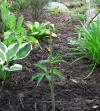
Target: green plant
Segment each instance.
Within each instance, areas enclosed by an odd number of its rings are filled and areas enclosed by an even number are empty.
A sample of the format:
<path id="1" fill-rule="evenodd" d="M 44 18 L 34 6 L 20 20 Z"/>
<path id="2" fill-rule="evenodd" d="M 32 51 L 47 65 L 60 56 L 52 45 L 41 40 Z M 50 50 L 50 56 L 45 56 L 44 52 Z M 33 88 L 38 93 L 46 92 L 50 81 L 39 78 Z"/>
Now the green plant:
<path id="1" fill-rule="evenodd" d="M 8 2 L 12 3 L 11 4 L 10 9 L 14 10 L 18 10 L 17 11 L 22 9 L 26 7 L 28 5 L 27 0 L 9 0 Z"/>
<path id="2" fill-rule="evenodd" d="M 52 8 L 49 10 L 47 11 L 50 11 L 52 15 L 63 14 L 64 12 L 68 12 L 68 10 L 64 11 L 63 10 L 59 10 L 59 8 L 57 7 L 53 8 Z"/>
<path id="3" fill-rule="evenodd" d="M 41 15 L 43 11 L 43 7 L 48 3 L 53 0 L 27 0 L 29 3 L 31 7 L 31 13 L 33 20 L 37 20 L 40 15 Z"/>
<path id="4" fill-rule="evenodd" d="M 50 29 L 49 28 L 50 22 L 41 23 L 41 25 L 39 22 L 35 22 L 34 25 L 32 22 L 28 21 L 27 23 L 26 21 L 26 25 L 28 30 L 29 36 L 32 36 L 36 38 L 37 39 L 45 40 L 47 36 L 48 38 L 50 35 Z M 58 36 L 54 33 L 52 33 L 53 38 L 54 37 L 56 37 Z"/>
<path id="5" fill-rule="evenodd" d="M 9 3 L 6 3 L 1 0 L 0 1 L 0 40 L 3 40 L 4 38 L 3 34 L 4 36 L 3 31 L 4 33 L 3 29 L 3 25 L 2 21 L 1 12 L 2 7 L 6 7 L 9 6 Z"/>
<path id="6" fill-rule="evenodd" d="M 38 79 L 37 84 L 38 86 L 44 77 L 49 81 L 49 86 L 51 90 L 52 104 L 52 111 L 55 111 L 55 98 L 54 94 L 55 96 L 54 91 L 54 74 L 61 78 L 62 77 L 62 73 L 58 70 L 54 68 L 54 64 L 57 63 L 61 63 L 59 62 L 67 63 L 63 60 L 60 59 L 64 56 L 60 54 L 56 55 L 53 59 L 52 48 L 52 32 L 54 29 L 54 25 L 51 25 L 50 30 L 51 30 L 50 39 L 50 56 L 48 60 L 43 60 L 39 61 L 36 65 L 35 63 L 35 66 L 38 67 L 44 71 L 45 72 L 39 73 L 38 73 L 32 76 L 31 81 L 35 80 L 33 79 Z M 49 64 L 49 70 L 45 65 L 45 64 Z"/>
<path id="7" fill-rule="evenodd" d="M 78 8 L 80 9 L 76 9 L 69 11 L 70 16 L 71 15 L 73 19 L 77 20 L 82 21 L 86 20 L 86 15 L 85 14 L 87 10 L 87 8 Z"/>
<path id="8" fill-rule="evenodd" d="M 28 55 L 32 49 L 32 47 L 31 43 L 24 43 L 20 45 L 17 43 L 11 44 L 11 45 L 7 47 L 4 43 L 0 42 L 0 80 L 2 81 L 2 85 L 1 89 L 2 91 L 5 82 L 8 78 L 10 76 L 10 72 L 13 71 L 22 70 L 22 65 L 18 64 L 14 64 L 10 66 L 10 64 L 11 62 L 16 60 L 25 58 L 27 55 L 28 57 Z"/>
<path id="9" fill-rule="evenodd" d="M 71 63 L 73 63 L 81 59 L 86 58 L 87 58 L 93 62 L 94 66 L 93 68 L 94 70 L 94 68 L 96 65 L 100 65 L 100 21 L 99 19 L 95 22 L 92 21 L 91 26 L 92 27 L 85 26 L 87 25 L 82 25 L 82 27 L 77 27 L 77 31 L 79 35 L 80 34 L 82 37 L 77 40 L 77 42 L 78 46 L 75 48 L 71 48 L 71 50 L 77 51 L 79 52 L 72 53 L 72 55 L 75 54 L 77 54 L 81 56 L 77 58 Z M 90 74 L 86 77 L 85 78 L 91 77 L 89 76 L 92 74 L 90 71 Z M 93 71 L 92 69 L 92 73 Z"/>
<path id="10" fill-rule="evenodd" d="M 22 26 L 22 25 L 24 18 L 23 16 L 20 16 L 16 22 L 16 18 L 15 14 L 11 13 L 13 14 L 11 14 L 7 7 L 3 7 L 1 11 L 2 23 L 3 23 L 4 37 L 4 41 L 3 42 L 8 46 L 13 43 L 17 41 L 19 44 L 20 44 L 26 41 L 34 43 L 35 45 L 39 45 L 39 44 L 38 40 L 33 37 L 29 36 L 27 36 L 27 32 L 25 28 L 23 27 Z"/>

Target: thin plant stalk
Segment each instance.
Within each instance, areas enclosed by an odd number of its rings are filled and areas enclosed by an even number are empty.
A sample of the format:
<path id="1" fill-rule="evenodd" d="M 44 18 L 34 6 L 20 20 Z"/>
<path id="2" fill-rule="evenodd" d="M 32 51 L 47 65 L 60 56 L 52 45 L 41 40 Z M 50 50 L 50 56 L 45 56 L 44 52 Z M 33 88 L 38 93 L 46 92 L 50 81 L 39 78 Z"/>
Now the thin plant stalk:
<path id="1" fill-rule="evenodd" d="M 82 79 L 88 79 L 93 73 L 96 66 L 96 63 L 95 63 L 90 73 L 84 78 Z"/>
<path id="2" fill-rule="evenodd" d="M 55 98 L 54 89 L 54 85 L 53 72 L 53 66 L 54 68 L 52 61 L 53 56 L 52 51 L 53 42 L 51 41 L 53 41 L 52 38 L 52 32 L 51 30 L 50 39 L 50 62 L 51 76 L 51 82 L 49 83 L 51 91 L 52 103 L 52 111 L 55 111 Z"/>

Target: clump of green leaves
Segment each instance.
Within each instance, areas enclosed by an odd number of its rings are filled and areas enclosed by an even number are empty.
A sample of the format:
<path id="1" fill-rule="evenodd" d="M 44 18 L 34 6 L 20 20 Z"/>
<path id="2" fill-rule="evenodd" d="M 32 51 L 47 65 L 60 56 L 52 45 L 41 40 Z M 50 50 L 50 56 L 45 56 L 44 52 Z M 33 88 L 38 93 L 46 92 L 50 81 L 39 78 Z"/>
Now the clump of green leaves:
<path id="1" fill-rule="evenodd" d="M 27 27 L 29 35 L 30 36 L 32 36 L 36 38 L 37 39 L 44 40 L 49 37 L 51 32 L 50 29 L 51 28 L 48 28 L 50 24 L 50 22 L 41 23 L 41 24 L 38 22 L 34 22 L 34 24 L 31 22 L 29 21 L 25 23 Z M 56 37 L 58 36 L 54 33 L 52 33 L 53 38 L 54 37 Z"/>
<path id="2" fill-rule="evenodd" d="M 14 11 L 18 10 L 17 11 L 22 9 L 26 7 L 28 5 L 27 0 L 9 0 L 7 1 L 11 3 L 10 9 L 14 10 Z"/>
<path id="3" fill-rule="evenodd" d="M 39 45 L 39 44 L 38 40 L 33 37 L 29 36 L 27 36 L 27 32 L 25 28 L 23 27 L 22 26 L 24 18 L 23 16 L 20 16 L 16 22 L 16 18 L 15 14 L 11 13 L 8 9 L 7 7 L 3 7 L 1 10 L 1 14 L 3 26 L 4 34 L 4 41 L 3 42 L 8 46 L 13 43 L 17 41 L 20 45 L 21 44 L 26 41 L 34 43 L 35 45 Z"/>
<path id="4" fill-rule="evenodd" d="M 99 65 L 100 65 L 100 20 L 95 21 L 97 22 L 92 22 L 91 25 L 91 27 L 85 26 L 87 25 L 82 25 L 82 27 L 77 27 L 77 31 L 79 35 L 80 34 L 82 37 L 77 40 L 77 44 L 78 44 L 76 48 L 71 48 L 71 50 L 78 51 L 77 53 L 71 53 L 73 54 L 71 55 L 76 54 L 80 55 L 80 57 L 75 59 L 73 62 L 73 63 L 81 59 L 86 58 L 87 58 L 93 62 L 94 66 Z M 90 76 L 92 74 L 91 72 Z"/>
<path id="5" fill-rule="evenodd" d="M 51 90 L 52 104 L 52 111 L 55 111 L 55 103 L 54 88 L 54 75 L 55 75 L 61 78 L 63 76 L 61 72 L 58 70 L 54 68 L 54 64 L 57 63 L 62 63 L 60 62 L 67 63 L 63 60 L 60 59 L 64 56 L 60 54 L 59 54 L 54 57 L 53 58 L 52 49 L 52 32 L 54 29 L 54 25 L 51 25 L 50 28 L 51 31 L 50 36 L 50 56 L 48 60 L 43 60 L 39 61 L 36 65 L 35 63 L 35 66 L 38 67 L 44 71 L 40 73 L 38 73 L 33 75 L 31 79 L 33 82 L 34 79 L 38 79 L 37 84 L 38 86 L 44 77 L 45 78 L 49 81 L 49 85 Z M 49 64 L 49 70 L 46 66 L 46 64 Z"/>
<path id="6" fill-rule="evenodd" d="M 28 55 L 32 49 L 32 47 L 31 43 L 24 43 L 20 45 L 18 43 L 14 43 L 10 45 L 7 47 L 4 43 L 0 42 L 0 79 L 2 82 L 2 84 L 1 91 L 3 87 L 5 82 L 8 78 L 10 76 L 10 72 L 13 71 L 22 70 L 22 65 L 18 64 L 14 64 L 10 66 L 11 61 L 15 62 L 14 61 L 16 60 L 25 58 L 27 55 L 28 57 Z"/>

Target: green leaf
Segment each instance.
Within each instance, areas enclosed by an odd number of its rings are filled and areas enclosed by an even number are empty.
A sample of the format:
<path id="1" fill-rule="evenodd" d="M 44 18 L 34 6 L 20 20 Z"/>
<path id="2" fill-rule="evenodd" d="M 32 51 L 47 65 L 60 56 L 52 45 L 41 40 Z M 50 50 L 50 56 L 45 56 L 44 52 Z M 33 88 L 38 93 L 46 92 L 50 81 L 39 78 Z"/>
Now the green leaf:
<path id="1" fill-rule="evenodd" d="M 32 31 L 33 27 L 33 23 L 29 21 L 28 21 L 24 24 L 29 28 L 27 29 Z"/>
<path id="2" fill-rule="evenodd" d="M 26 55 L 27 57 L 30 52 L 31 52 L 32 48 L 32 44 L 30 43 L 24 43 L 20 45 L 15 58 L 13 59 L 22 59 L 26 57 Z"/>
<path id="3" fill-rule="evenodd" d="M 16 35 L 15 37 L 12 33 L 10 36 L 9 34 L 9 38 L 5 40 L 4 39 L 4 43 L 7 45 L 5 46 L 8 46 L 14 43 L 15 41 L 15 39 Z"/>
<path id="4" fill-rule="evenodd" d="M 39 30 L 44 29 L 42 28 L 46 28 L 44 27 L 50 25 L 50 22 L 44 22 L 46 23 L 42 23 L 39 28 Z"/>
<path id="5" fill-rule="evenodd" d="M 10 67 L 8 71 L 17 71 L 22 70 L 22 65 L 18 64 L 14 64 L 14 65 Z"/>
<path id="6" fill-rule="evenodd" d="M 34 75 L 33 75 L 31 79 L 32 82 L 33 80 L 38 78 L 42 76 L 40 75 L 45 75 L 45 73 L 38 73 Z"/>
<path id="7" fill-rule="evenodd" d="M 7 61 L 8 61 L 13 58 L 16 54 L 17 51 L 19 47 L 19 44 L 17 43 L 13 43 L 15 44 L 11 44 L 8 48 L 6 55 L 7 55 Z"/>
<path id="8" fill-rule="evenodd" d="M 23 37 L 21 36 L 17 36 L 16 38 L 19 44 L 20 45 L 21 45 L 23 41 Z"/>
<path id="9" fill-rule="evenodd" d="M 71 53 L 67 53 L 64 55 L 79 55 L 83 53 L 80 52 L 74 52 L 76 53 L 73 52 Z"/>
<path id="10" fill-rule="evenodd" d="M 57 60 L 53 62 L 53 64 L 56 63 L 62 63 L 66 64 L 67 62 L 64 60 Z"/>
<path id="11" fill-rule="evenodd" d="M 46 77 L 49 82 L 51 81 L 51 75 L 47 74 L 46 73 Z"/>
<path id="12" fill-rule="evenodd" d="M 47 73 L 48 72 L 46 66 L 43 65 L 39 63 L 35 64 L 35 66 L 40 68 L 45 72 Z"/>
<path id="13" fill-rule="evenodd" d="M 65 55 L 59 54 L 58 54 L 54 57 L 53 61 L 54 61 L 58 60 L 64 56 Z"/>
<path id="14" fill-rule="evenodd" d="M 9 36 L 13 33 L 9 31 L 6 32 L 4 32 L 4 40 L 10 39 L 9 38 Z"/>
<path id="15" fill-rule="evenodd" d="M 26 29 L 22 27 L 17 27 L 19 28 L 15 29 L 16 34 L 17 34 L 25 36 L 27 35 L 27 33 Z"/>
<path id="16" fill-rule="evenodd" d="M 50 60 L 40 60 L 39 63 L 42 64 L 50 63 Z"/>
<path id="17" fill-rule="evenodd" d="M 0 70 L 0 80 L 4 81 L 7 80 L 10 74 L 10 72 L 6 70 L 2 71 L 4 70 Z"/>
<path id="18" fill-rule="evenodd" d="M 70 64 L 72 64 L 84 58 L 86 58 L 86 56 L 82 56 L 77 58 Z"/>
<path id="19" fill-rule="evenodd" d="M 10 30 L 14 30 L 15 28 L 16 22 L 16 18 L 14 14 L 13 14 L 9 16 L 8 25 L 10 29 Z"/>
<path id="20" fill-rule="evenodd" d="M 5 44 L 0 41 L 0 49 L 4 52 L 6 52 L 7 48 Z"/>
<path id="21" fill-rule="evenodd" d="M 17 28 L 21 27 L 24 19 L 23 15 L 22 17 L 21 15 L 18 19 L 16 28 Z"/>
<path id="22" fill-rule="evenodd" d="M 8 9 L 5 7 L 4 6 L 1 10 L 1 14 L 2 22 L 7 24 L 8 22 L 9 17 L 10 13 Z"/>
<path id="23" fill-rule="evenodd" d="M 45 36 L 47 34 L 44 34 L 48 31 L 45 29 L 43 30 L 39 33 L 39 36 Z"/>
<path id="24" fill-rule="evenodd" d="M 39 46 L 39 41 L 34 37 L 30 36 L 26 36 L 25 38 L 28 42 L 32 42 L 33 43 L 37 46 Z"/>
<path id="25" fill-rule="evenodd" d="M 63 75 L 59 70 L 55 69 L 53 69 L 53 73 L 59 77 L 61 77 L 59 78 L 63 77 Z"/>
<path id="26" fill-rule="evenodd" d="M 45 75 L 46 74 L 42 74 L 38 79 L 37 83 L 37 87 L 39 85 Z"/>
<path id="27" fill-rule="evenodd" d="M 38 29 L 40 25 L 39 22 L 35 22 L 34 25 L 36 29 Z"/>
<path id="28" fill-rule="evenodd" d="M 31 33 L 32 36 L 36 36 L 40 33 L 36 31 L 35 33 L 35 31 Z"/>
<path id="29" fill-rule="evenodd" d="M 4 64 L 6 60 L 6 56 L 4 52 L 0 49 L 0 64 Z"/>

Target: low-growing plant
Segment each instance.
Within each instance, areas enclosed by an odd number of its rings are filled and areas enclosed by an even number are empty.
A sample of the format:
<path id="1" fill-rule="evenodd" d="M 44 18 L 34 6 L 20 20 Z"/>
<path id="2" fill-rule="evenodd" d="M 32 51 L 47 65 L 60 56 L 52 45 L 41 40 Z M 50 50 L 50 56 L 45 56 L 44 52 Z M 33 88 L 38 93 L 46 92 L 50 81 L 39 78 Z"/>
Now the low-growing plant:
<path id="1" fill-rule="evenodd" d="M 2 7 L 6 7 L 9 6 L 9 3 L 6 3 L 1 0 L 0 1 L 0 40 L 2 40 L 3 42 L 4 36 L 3 31 L 4 33 L 3 29 L 3 25 L 2 21 L 1 12 Z"/>
<path id="2" fill-rule="evenodd" d="M 50 11 L 52 15 L 63 14 L 64 12 L 68 12 L 68 10 L 64 11 L 63 10 L 59 10 L 59 7 L 54 7 L 56 8 L 52 8 L 49 10 L 47 11 Z"/>
<path id="3" fill-rule="evenodd" d="M 43 72 L 35 74 L 32 76 L 31 81 L 35 80 L 33 79 L 38 79 L 37 84 L 38 86 L 44 77 L 45 78 L 49 81 L 49 86 L 51 90 L 52 104 L 52 111 L 55 111 L 55 100 L 54 85 L 54 75 L 56 75 L 61 78 L 63 76 L 61 72 L 58 70 L 54 68 L 54 64 L 57 63 L 62 63 L 60 62 L 67 63 L 63 60 L 60 59 L 64 56 L 60 54 L 59 54 L 54 57 L 53 58 L 52 45 L 52 32 L 54 29 L 54 25 L 51 25 L 50 30 L 51 30 L 50 37 L 50 56 L 48 60 L 43 60 L 39 61 L 36 65 L 35 63 L 35 66 L 38 67 L 43 70 Z M 49 64 L 49 68 L 48 68 L 44 65 Z"/>
<path id="4" fill-rule="evenodd" d="M 74 20 L 77 20 L 82 21 L 86 20 L 86 15 L 85 14 L 87 10 L 87 8 L 78 8 L 80 9 L 76 9 L 69 11 L 69 13 Z"/>
<path id="5" fill-rule="evenodd" d="M 10 9 L 16 11 L 17 9 L 17 11 L 22 9 L 26 7 L 28 5 L 27 0 L 9 0 L 8 2 L 12 3 L 11 4 Z"/>
<path id="6" fill-rule="evenodd" d="M 87 25 L 82 25 L 82 27 L 77 27 L 77 31 L 79 35 L 80 34 L 82 37 L 77 40 L 77 44 L 78 44 L 76 48 L 71 48 L 71 50 L 78 51 L 77 53 L 75 52 L 76 53 L 72 53 L 72 55 L 75 54 L 77 54 L 81 56 L 77 58 L 71 63 L 73 63 L 81 59 L 86 58 L 87 58 L 93 62 L 94 66 L 93 68 L 94 69 L 95 66 L 100 65 L 100 21 L 99 19 L 95 22 L 92 21 L 91 26 L 92 27 L 85 26 Z M 86 77 L 85 78 L 91 77 L 89 76 L 92 74 L 91 71 L 88 76 Z M 93 71 L 92 69 L 92 73 L 93 72 Z"/>
<path id="7" fill-rule="evenodd" d="M 29 36 L 32 36 L 36 38 L 37 39 L 45 40 L 46 38 L 50 36 L 50 27 L 49 29 L 50 22 L 41 23 L 41 25 L 39 22 L 35 22 L 34 25 L 32 22 L 28 21 L 27 23 L 26 21 L 26 25 L 28 30 Z M 52 33 L 53 38 L 54 37 L 56 37 L 58 36 L 54 33 Z"/>
<path id="8" fill-rule="evenodd" d="M 14 64 L 10 66 L 10 64 L 11 62 L 16 60 L 25 58 L 27 55 L 28 57 L 28 55 L 32 49 L 32 44 L 30 43 L 24 43 L 20 45 L 17 43 L 12 44 L 7 47 L 4 43 L 0 42 L 0 79 L 2 83 L 1 89 L 0 90 L 2 90 L 4 86 L 5 82 L 8 78 L 10 76 L 10 72 L 13 71 L 22 70 L 22 65 L 18 64 Z"/>
<path id="9" fill-rule="evenodd" d="M 26 41 L 34 43 L 35 45 L 39 45 L 39 43 L 37 39 L 33 37 L 29 36 L 27 36 L 27 30 L 23 27 L 22 26 L 22 25 L 24 18 L 23 16 L 20 16 L 16 22 L 16 18 L 15 14 L 11 13 L 8 9 L 7 7 L 3 7 L 1 10 L 1 14 L 3 26 L 4 34 L 4 41 L 3 42 L 8 46 L 13 43 L 17 41 L 19 44 L 20 44 Z"/>
<path id="10" fill-rule="evenodd" d="M 53 0 L 28 0 L 29 3 L 31 7 L 31 13 L 33 20 L 37 20 L 40 15 L 42 14 L 44 6 L 51 1 Z"/>

